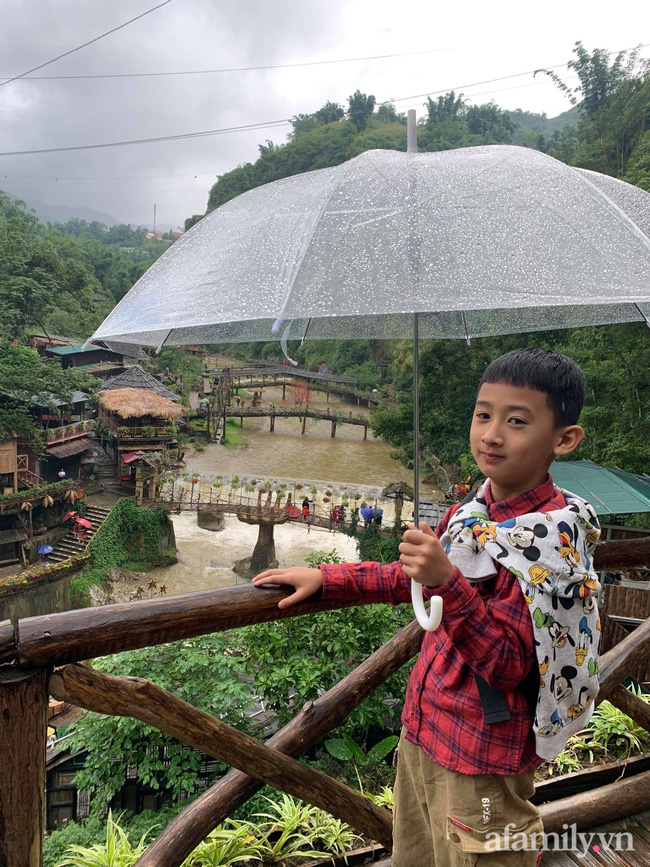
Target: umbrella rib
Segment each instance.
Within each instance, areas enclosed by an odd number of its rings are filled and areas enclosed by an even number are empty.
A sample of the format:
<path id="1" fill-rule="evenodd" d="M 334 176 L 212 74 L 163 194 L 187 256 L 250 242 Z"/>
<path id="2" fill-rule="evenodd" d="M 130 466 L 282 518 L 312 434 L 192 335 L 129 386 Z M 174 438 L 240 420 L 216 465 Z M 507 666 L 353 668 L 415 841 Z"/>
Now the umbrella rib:
<path id="1" fill-rule="evenodd" d="M 280 310 L 272 327 L 272 332 L 277 333 L 281 324 L 285 317 L 284 315 L 290 300 L 293 289 L 300 273 L 306 252 L 309 248 L 318 227 L 334 195 L 349 172 L 350 167 L 354 160 L 345 165 L 345 170 L 336 176 L 336 182 L 333 186 L 329 194 L 323 203 L 314 221 L 308 238 L 303 242 L 300 260 L 298 265 L 290 281 L 284 301 Z"/>
<path id="2" fill-rule="evenodd" d="M 621 224 L 627 226 L 636 237 L 640 239 L 647 249 L 650 251 L 650 239 L 623 210 L 622 208 L 601 190 L 591 181 L 581 173 L 573 171 L 588 189 L 589 193 L 594 200 L 598 201 L 603 205 L 608 205 Z"/>

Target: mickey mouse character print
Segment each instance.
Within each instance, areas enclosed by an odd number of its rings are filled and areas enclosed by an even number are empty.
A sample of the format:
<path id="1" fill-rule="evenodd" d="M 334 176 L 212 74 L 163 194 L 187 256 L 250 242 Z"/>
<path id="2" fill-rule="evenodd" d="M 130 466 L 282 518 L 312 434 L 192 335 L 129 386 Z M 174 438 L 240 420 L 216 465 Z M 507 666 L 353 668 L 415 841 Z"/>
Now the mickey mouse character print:
<path id="1" fill-rule="evenodd" d="M 601 532 L 592 506 L 570 492 L 562 491 L 567 506 L 547 513 L 531 513 L 499 523 L 489 520 L 484 485 L 462 503 L 452 518 L 441 542 L 451 560 L 469 581 L 483 581 L 495 576 L 499 565 L 505 565 L 518 581 L 530 611 L 540 675 L 539 691 L 533 728 L 536 734 L 536 751 L 541 758 L 551 760 L 563 750 L 567 739 L 585 726 L 592 712 L 598 689 L 598 653 L 600 638 L 600 623 L 596 601 L 599 585 L 593 566 L 593 552 Z"/>

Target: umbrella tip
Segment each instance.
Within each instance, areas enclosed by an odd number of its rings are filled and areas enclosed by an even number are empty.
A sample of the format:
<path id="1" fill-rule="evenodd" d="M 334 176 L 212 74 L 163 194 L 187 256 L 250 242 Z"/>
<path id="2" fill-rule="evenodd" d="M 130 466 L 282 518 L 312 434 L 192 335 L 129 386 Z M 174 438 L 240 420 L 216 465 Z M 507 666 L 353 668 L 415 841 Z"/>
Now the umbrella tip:
<path id="1" fill-rule="evenodd" d="M 92 337 L 89 337 L 83 344 L 81 348 L 82 352 L 86 351 L 90 345 L 92 341 Z"/>

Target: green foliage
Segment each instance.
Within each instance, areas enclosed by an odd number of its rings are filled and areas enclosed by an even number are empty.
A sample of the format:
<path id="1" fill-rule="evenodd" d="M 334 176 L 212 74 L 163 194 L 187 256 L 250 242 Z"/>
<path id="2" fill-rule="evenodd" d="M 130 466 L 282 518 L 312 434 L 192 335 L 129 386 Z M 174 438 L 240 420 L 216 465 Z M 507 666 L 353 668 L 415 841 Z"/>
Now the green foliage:
<path id="1" fill-rule="evenodd" d="M 137 769 L 137 780 L 157 790 L 171 790 L 174 799 L 195 791 L 202 759 L 200 754 L 150 726 L 130 718 L 104 716 L 90 712 L 76 723 L 72 739 L 73 749 L 83 749 L 89 751 L 84 769 L 78 773 L 76 780 L 78 787 L 93 794 L 93 809 L 100 810 L 122 786 L 125 772 L 124 758 Z M 241 730 L 249 730 L 249 721 L 246 712 L 254 703 L 250 687 L 241 677 L 240 647 L 234 635 L 215 634 L 114 655 L 95 661 L 96 667 L 110 674 L 147 678 L 191 704 Z"/>
<path id="2" fill-rule="evenodd" d="M 137 568 L 142 566 L 167 565 L 176 561 L 174 552 L 161 549 L 161 543 L 169 528 L 169 517 L 164 509 L 149 509 L 137 508 L 131 499 L 125 498 L 118 501 L 87 547 L 91 556 L 90 567 L 74 578 L 71 587 L 71 597 L 75 607 L 82 607 L 87 604 L 89 588 L 94 585 L 101 587 L 106 585 L 110 571 L 117 567 Z"/>
<path id="3" fill-rule="evenodd" d="M 143 837 L 133 846 L 126 832 L 120 825 L 118 819 L 113 819 L 112 812 L 109 810 L 106 828 L 106 837 L 104 843 L 85 846 L 78 844 L 71 844 L 68 850 L 69 857 L 60 863 L 57 867 L 132 867 L 143 853 L 145 848 L 145 843 Z"/>
<path id="4" fill-rule="evenodd" d="M 366 752 L 357 742 L 346 733 L 342 738 L 325 740 L 324 745 L 329 754 L 340 761 L 346 763 L 350 762 L 354 766 L 361 791 L 363 792 L 363 785 L 359 771 L 367 766 L 380 763 L 397 745 L 400 738 L 396 735 L 388 736 L 377 743 Z"/>
<path id="5" fill-rule="evenodd" d="M 55 415 L 60 411 L 59 401 L 71 402 L 74 391 L 78 389 L 91 395 L 101 385 L 100 380 L 71 368 L 64 370 L 58 360 L 41 358 L 36 351 L 18 344 L 13 344 L 6 338 L 19 335 L 9 327 L 11 320 L 3 318 L 10 302 L 2 297 L 2 266 L 0 262 L 0 302 L 3 306 L 3 315 L 0 319 L 0 440 L 11 428 L 28 440 L 37 453 L 44 450 L 42 429 L 28 410 L 35 399 Z M 3 336 L 3 323 L 9 325 Z"/>
<path id="6" fill-rule="evenodd" d="M 182 348 L 171 346 L 166 346 L 157 357 L 157 369 L 162 372 L 166 369 L 182 378 L 182 386 L 184 394 L 199 388 L 203 371 L 203 366 L 200 360 L 186 352 Z"/>
<path id="7" fill-rule="evenodd" d="M 57 867 L 70 847 L 75 844 L 86 847 L 90 847 L 97 844 L 105 844 L 107 832 L 105 821 L 97 815 L 93 815 L 78 822 L 72 822 L 45 837 L 43 849 L 43 867 Z M 179 812 L 189 804 L 186 800 L 177 803 L 166 805 L 155 811 L 147 810 L 133 817 L 126 813 L 112 819 L 128 834 L 130 841 L 144 839 L 147 845 L 177 816 Z"/>
<path id="8" fill-rule="evenodd" d="M 314 568 L 323 563 L 334 564 L 344 562 L 335 548 L 328 552 L 317 550 L 313 551 L 306 555 L 305 560 L 310 566 Z"/>
<path id="9" fill-rule="evenodd" d="M 394 792 L 392 787 L 388 786 L 383 786 L 379 794 L 374 794 L 366 793 L 366 797 L 373 801 L 377 806 L 384 807 L 394 813 Z"/>
<path id="10" fill-rule="evenodd" d="M 363 841 L 348 825 L 317 808 L 283 795 L 276 800 L 258 795 L 248 803 L 257 802 L 257 811 L 250 818 L 264 821 L 229 819 L 210 833 L 183 863 L 183 867 L 223 867 L 244 862 L 252 867 L 303 863 L 305 859 L 344 857 L 349 850 L 359 845 Z M 115 817 L 109 811 L 106 826 L 95 816 L 79 824 L 73 822 L 45 839 L 43 867 L 132 867 L 144 849 L 159 832 L 187 804 L 167 806 L 158 812 L 149 811 L 129 819 L 124 814 Z"/>
<path id="11" fill-rule="evenodd" d="M 348 104 L 347 117 L 354 125 L 358 132 L 365 130 L 372 114 L 376 103 L 376 98 L 372 95 L 365 95 L 358 90 L 348 98 Z"/>
<path id="12" fill-rule="evenodd" d="M 647 751 L 650 746 L 650 734 L 621 710 L 607 701 L 603 701 L 595 710 L 585 729 L 569 739 L 565 748 L 548 767 L 548 775 L 568 773 L 579 770 L 605 756 L 612 756 L 617 759 L 627 759 L 633 754 Z M 637 696 L 646 702 L 650 702 L 650 696 L 638 690 L 631 689 Z"/>
<path id="13" fill-rule="evenodd" d="M 170 245 L 146 241 L 143 230 L 134 230 L 127 226 L 114 226 L 109 229 L 102 225 L 74 219 L 65 224 L 58 223 L 43 225 L 20 201 L 12 199 L 0 192 L 0 298 L 3 314 L 0 324 L 0 337 L 23 340 L 33 329 L 83 338 L 91 333 L 146 269 Z"/>
<path id="14" fill-rule="evenodd" d="M 361 530 L 350 524 L 341 528 L 343 532 L 356 538 L 358 555 L 361 561 L 378 562 L 384 564 L 392 563 L 399 559 L 399 545 L 402 539 L 394 536 L 383 536 L 378 525 L 372 524 L 366 529 Z"/>
<path id="15" fill-rule="evenodd" d="M 382 645 L 411 619 L 408 611 L 385 605 L 368 605 L 355 609 L 326 612 L 295 619 L 256 625 L 245 630 L 245 649 L 247 669 L 254 677 L 255 688 L 277 715 L 280 726 L 289 721 L 304 703 L 316 700 L 322 692 L 332 687 L 347 675 L 351 668 L 359 664 Z M 404 666 L 351 713 L 346 724 L 346 731 L 364 739 L 369 726 L 374 725 L 383 729 L 386 719 L 397 729 L 410 666 Z"/>
<path id="16" fill-rule="evenodd" d="M 247 822 L 240 822 L 231 820 L 219 826 L 209 834 L 208 838 L 199 845 L 184 863 L 184 867 L 226 867 L 243 861 L 259 863 L 260 849 L 260 843 L 255 834 L 255 828 Z"/>
<path id="17" fill-rule="evenodd" d="M 81 823 L 71 822 L 61 829 L 50 834 L 44 839 L 43 852 L 43 867 L 56 867 L 72 845 L 90 847 L 106 840 L 106 829 L 99 817 L 92 817 Z"/>

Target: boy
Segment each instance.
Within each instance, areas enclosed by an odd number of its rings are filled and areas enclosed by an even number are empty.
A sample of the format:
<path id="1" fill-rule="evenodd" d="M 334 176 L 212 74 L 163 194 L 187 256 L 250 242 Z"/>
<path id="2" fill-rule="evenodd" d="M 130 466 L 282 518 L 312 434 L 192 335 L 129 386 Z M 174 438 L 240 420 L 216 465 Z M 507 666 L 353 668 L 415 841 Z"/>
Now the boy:
<path id="1" fill-rule="evenodd" d="M 426 633 L 407 688 L 395 791 L 393 867 L 473 867 L 479 865 L 531 867 L 537 863 L 542 828 L 537 809 L 528 800 L 534 792 L 534 769 L 541 761 L 562 751 L 566 733 L 584 726 L 597 692 L 598 627 L 594 601 L 597 584 L 589 559 L 599 532 L 590 506 L 555 487 L 547 471 L 554 457 L 573 453 L 584 435 L 577 423 L 584 397 L 584 374 L 572 360 L 544 349 L 511 351 L 489 365 L 480 382 L 469 440 L 475 461 L 488 481 L 447 514 L 435 534 L 425 523 L 404 533 L 399 562 L 384 566 L 372 563 L 324 565 L 317 569 L 296 568 L 266 571 L 253 579 L 256 586 L 272 583 L 293 585 L 295 593 L 279 602 L 280 608 L 294 604 L 322 588 L 324 598 L 357 598 L 366 602 L 409 602 L 411 577 L 443 600 L 443 621 L 438 631 Z"/>

